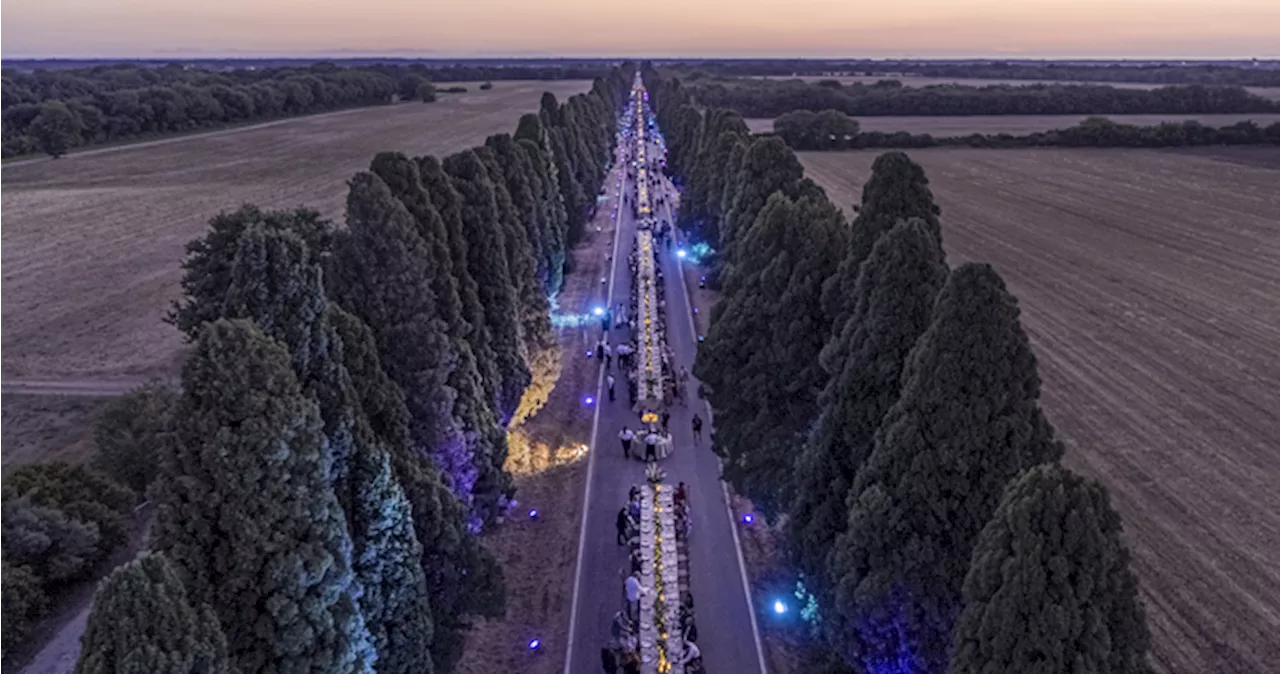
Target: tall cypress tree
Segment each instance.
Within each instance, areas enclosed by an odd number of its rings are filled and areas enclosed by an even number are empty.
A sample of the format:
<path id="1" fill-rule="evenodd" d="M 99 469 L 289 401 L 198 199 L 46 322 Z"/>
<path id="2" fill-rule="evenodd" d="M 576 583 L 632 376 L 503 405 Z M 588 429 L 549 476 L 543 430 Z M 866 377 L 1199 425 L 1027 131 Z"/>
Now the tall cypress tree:
<path id="1" fill-rule="evenodd" d="M 325 294 L 320 266 L 314 263 L 304 241 L 293 232 L 267 229 L 255 224 L 243 232 L 233 264 L 223 309 L 223 317 L 251 319 L 267 336 L 279 342 L 289 351 L 295 374 L 305 391 L 316 398 L 324 424 L 330 473 L 340 501 L 345 505 L 350 461 L 356 450 L 354 434 L 355 414 L 349 394 L 351 383 L 342 363 L 341 344 L 327 318 L 328 300 Z"/>
<path id="2" fill-rule="evenodd" d="M 798 197 L 803 168 L 789 147 L 778 137 L 756 139 L 746 150 L 736 180 L 737 184 L 733 201 L 721 224 L 721 247 L 724 264 L 722 275 L 727 285 L 731 283 L 734 270 L 738 264 L 737 244 L 746 234 L 769 198 L 775 192 L 780 191 L 792 198 Z M 726 293 L 730 291 L 726 284 Z"/>
<path id="3" fill-rule="evenodd" d="M 496 359 L 499 382 L 497 390 L 499 422 L 504 426 L 514 413 L 524 390 L 530 382 L 530 374 L 524 357 L 518 301 L 518 288 L 512 279 L 502 218 L 493 183 L 484 165 L 474 151 L 467 150 L 444 159 L 444 168 L 455 188 L 464 200 L 461 214 L 464 234 L 468 242 L 468 266 L 477 283 Z"/>
<path id="4" fill-rule="evenodd" d="M 1141 674 L 1151 671 L 1146 658 L 1150 639 L 1134 576 L 1129 567 L 1129 555 L 1121 540 L 1121 517 L 1111 508 L 1105 487 L 1051 463 L 1030 469 L 1008 487 L 996 512 L 977 540 L 963 590 L 964 608 L 956 627 L 949 669 L 953 674 L 1044 671 L 1110 674 Z"/>
<path id="5" fill-rule="evenodd" d="M 176 415 L 175 443 L 164 460 L 153 546 L 179 566 L 193 601 L 207 603 L 219 618 L 237 667 L 243 671 L 277 669 L 352 672 L 367 672 L 377 656 L 357 604 L 360 591 L 351 569 L 352 546 L 339 504 L 329 484 L 322 422 L 315 403 L 304 394 L 291 368 L 288 352 L 248 322 L 220 320 L 207 324 L 183 372 L 183 392 Z"/>
<path id="6" fill-rule="evenodd" d="M 793 556 L 799 568 L 805 572 L 824 606 L 829 606 L 831 598 L 824 587 L 826 558 L 847 521 L 846 498 L 858 469 L 871 453 L 875 432 L 885 414 L 898 399 L 901 373 L 908 354 L 929 323 L 933 305 L 948 273 L 943 256 L 928 225 L 918 220 L 901 223 L 877 242 L 870 257 L 863 264 L 856 288 L 855 312 L 834 341 L 822 351 L 821 365 L 831 378 L 821 398 L 822 415 L 795 468 L 790 530 Z"/>
<path id="7" fill-rule="evenodd" d="M 234 671 L 226 638 L 213 611 L 205 604 L 191 602 L 174 566 L 161 554 L 151 553 L 116 568 L 97 590 L 82 641 L 75 674 L 226 674 Z"/>
<path id="8" fill-rule="evenodd" d="M 488 137 L 485 144 L 492 152 L 501 170 L 517 219 L 523 230 L 523 234 L 534 266 L 533 275 L 540 292 L 545 296 L 547 279 L 546 256 L 542 250 L 544 225 L 541 221 L 542 214 L 535 198 L 534 181 L 527 158 L 509 134 L 497 134 Z"/>
<path id="9" fill-rule="evenodd" d="M 532 202 L 527 180 L 508 137 L 502 136 L 496 146 L 504 147 L 509 154 L 509 165 L 504 166 L 502 157 L 490 146 L 477 148 L 476 152 L 486 167 L 495 186 L 495 195 L 504 226 L 503 237 L 506 244 L 509 273 L 517 289 L 516 304 L 520 323 L 521 351 L 530 374 L 530 382 L 522 392 L 520 401 L 509 420 L 523 421 L 544 403 L 555 383 L 559 370 L 559 349 L 551 327 L 549 301 L 535 273 L 536 265 L 527 227 L 520 222 L 522 206 L 516 200 Z M 510 191 L 506 185 L 515 186 L 519 194 Z M 526 212 L 533 209 L 524 206 Z"/>
<path id="10" fill-rule="evenodd" d="M 902 393 L 883 421 L 870 456 L 857 473 L 849 498 L 848 528 L 837 541 L 829 569 L 836 593 L 832 630 L 850 661 L 871 669 L 909 666 L 919 671 L 940 672 L 945 670 L 951 631 L 959 614 L 961 588 L 977 536 L 994 512 L 1007 483 L 1023 469 L 1059 458 L 1062 450 L 1037 404 L 1039 381 L 1034 357 L 1018 320 L 1018 305 L 990 265 L 969 263 L 952 272 L 936 302 L 930 324 L 909 355 L 902 379 Z"/>
<path id="11" fill-rule="evenodd" d="M 502 469 L 507 452 L 506 439 L 481 377 L 478 361 L 467 338 L 474 329 L 463 315 L 463 303 L 458 292 L 448 240 L 448 230 L 423 185 L 417 164 L 398 154 L 384 152 L 373 161 L 373 172 L 381 177 L 414 217 L 418 231 L 431 256 L 428 273 L 437 299 L 437 314 L 448 326 L 455 364 L 446 382 L 456 393 L 452 414 L 465 432 L 466 451 L 474 458 L 488 457 L 488 464 L 476 464 L 477 480 L 473 488 L 476 508 L 487 521 L 501 512 L 504 495 L 511 491 L 510 478 Z"/>
<path id="12" fill-rule="evenodd" d="M 376 666 L 378 674 L 430 673 L 434 669 L 430 648 L 433 638 L 433 626 L 425 575 L 421 562 L 423 550 L 415 534 L 411 505 L 394 474 L 387 452 L 365 436 L 366 449 L 357 455 L 353 463 L 352 535 L 355 545 L 353 568 L 363 590 L 360 605 L 379 656 Z"/>
<path id="13" fill-rule="evenodd" d="M 873 164 L 871 176 L 863 189 L 861 202 L 845 256 L 838 272 L 827 283 L 824 289 L 823 303 L 829 314 L 835 317 L 836 325 L 842 327 L 855 308 L 855 288 L 861 264 L 869 256 L 876 241 L 902 220 L 918 218 L 929 226 L 941 245 L 941 232 L 938 217 L 941 209 L 934 203 L 923 168 L 911 160 L 905 153 L 895 151 L 880 155 Z"/>
<path id="14" fill-rule="evenodd" d="M 541 229 L 542 251 L 544 257 L 539 267 L 546 269 L 546 293 L 553 297 L 561 289 L 567 262 L 567 252 L 565 248 L 566 213 L 560 187 L 554 173 L 554 163 L 545 147 L 530 139 L 520 139 L 515 142 L 518 150 L 524 153 L 530 169 L 531 181 Z"/>
<path id="15" fill-rule="evenodd" d="M 458 392 L 447 384 L 458 363 L 450 342 L 447 323 L 440 316 L 432 284 L 429 250 L 417 231 L 414 219 L 377 176 L 361 172 L 352 179 L 348 202 L 348 228 L 335 243 L 332 292 L 342 306 L 365 322 L 373 330 L 385 370 L 403 389 L 410 416 L 410 435 L 417 452 L 432 458 L 441 468 L 451 489 L 469 509 L 483 506 L 475 501 L 474 489 L 481 469 L 492 465 L 489 457 L 472 456 L 463 428 L 453 415 Z"/>
<path id="16" fill-rule="evenodd" d="M 417 539 L 422 546 L 422 563 L 435 621 L 431 651 L 436 671 L 449 671 L 459 659 L 469 615 L 500 616 L 506 608 L 501 568 L 494 557 L 467 528 L 465 515 L 459 502 L 444 486 L 435 467 L 420 454 L 412 450 L 409 431 L 409 416 L 401 389 L 386 373 L 380 361 L 372 331 L 356 317 L 340 309 L 333 312 L 333 321 L 343 341 L 345 362 L 373 433 L 388 450 L 393 470 L 412 508 L 412 520 Z"/>
<path id="17" fill-rule="evenodd" d="M 463 198 L 454 187 L 439 161 L 433 155 L 417 158 L 422 184 L 439 214 L 446 230 L 451 254 L 451 275 L 455 278 L 462 309 L 462 317 L 470 327 L 467 337 L 476 360 L 476 367 L 487 397 L 495 411 L 499 408 L 497 357 L 492 343 L 493 337 L 485 317 L 485 308 L 480 298 L 479 287 L 469 267 L 469 247 L 462 220 Z"/>

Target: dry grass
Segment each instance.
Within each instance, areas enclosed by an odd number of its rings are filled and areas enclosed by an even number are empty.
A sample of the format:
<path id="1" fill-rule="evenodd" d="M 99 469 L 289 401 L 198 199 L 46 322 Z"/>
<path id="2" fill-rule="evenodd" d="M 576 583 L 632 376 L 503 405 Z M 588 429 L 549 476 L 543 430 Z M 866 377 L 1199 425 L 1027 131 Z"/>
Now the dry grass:
<path id="1" fill-rule="evenodd" d="M 177 297 L 184 243 L 202 234 L 210 216 L 249 201 L 272 209 L 306 204 L 340 220 L 346 191 L 343 183 L 381 151 L 394 150 L 411 155 L 448 154 L 479 143 L 489 134 L 514 131 L 519 114 L 537 110 L 540 94 L 549 90 L 561 98 L 588 89 L 586 81 L 498 82 L 493 90 L 443 96 L 436 104 L 406 103 L 303 118 L 272 124 L 69 156 L 59 160 L 6 166 L 3 170 L 3 376 L 7 378 L 88 379 L 105 375 L 165 376 L 175 374 L 183 350 L 179 334 L 161 321 L 171 301 Z"/>
<path id="2" fill-rule="evenodd" d="M 107 399 L 95 397 L 4 394 L 0 399 L 0 404 L 3 453 L 3 470 L 7 472 L 22 465 L 39 461 L 87 461 L 95 451 L 93 427 L 98 414 Z"/>
<path id="3" fill-rule="evenodd" d="M 911 76 L 839 76 L 833 77 L 811 76 L 799 77 L 772 77 L 768 79 L 799 79 L 811 82 L 834 79 L 844 84 L 862 83 L 873 84 L 878 81 L 888 79 L 896 79 L 908 87 L 923 87 L 941 85 L 960 85 L 978 87 L 997 85 L 1026 86 L 1037 84 L 1055 85 L 1080 84 L 1132 89 L 1152 89 L 1167 85 L 1150 83 L 1116 82 L 1063 81 L 1045 80 L 1012 80 L 969 78 L 942 78 Z M 1257 95 L 1274 100 L 1280 100 L 1280 87 L 1244 87 L 1249 91 Z"/>
<path id="4" fill-rule="evenodd" d="M 857 118 L 860 128 L 869 132 L 907 132 L 915 134 L 930 134 L 937 137 L 1003 133 L 1021 135 L 1071 127 L 1086 119 L 1089 115 L 976 115 L 972 116 L 870 116 Z M 1219 127 L 1251 120 L 1263 127 L 1280 121 L 1280 114 L 1232 114 L 1156 115 L 1102 115 L 1118 123 L 1145 126 L 1168 122 L 1198 121 L 1206 126 Z M 751 131 L 758 133 L 773 131 L 773 120 L 766 118 L 750 118 L 746 120 Z"/>
<path id="5" fill-rule="evenodd" d="M 1125 525 L 1153 636 L 1153 663 L 1159 672 L 1272 672 L 1280 655 L 1280 497 L 1276 438 L 1280 436 L 1280 264 L 1280 171 L 1263 167 L 1262 156 L 1237 164 L 1185 153 L 1135 150 L 927 150 L 910 153 L 925 168 L 942 212 L 945 245 L 952 266 L 972 259 L 993 263 L 1021 303 L 1023 322 L 1039 361 L 1043 406 L 1068 445 L 1067 464 L 1107 484 Z M 856 203 L 876 152 L 802 154 L 807 172 L 841 205 Z"/>
<path id="6" fill-rule="evenodd" d="M 559 331 L 562 369 L 545 406 L 509 436 L 512 442 L 506 468 L 515 475 L 519 505 L 511 522 L 498 528 L 485 538 L 504 566 L 509 606 L 503 619 L 479 622 L 468 636 L 468 648 L 457 670 L 458 674 L 488 674 L 496 672 L 520 672 L 524 674 L 554 674 L 563 670 L 578 538 L 582 523 L 581 507 L 587 465 L 581 449 L 590 443 L 593 408 L 581 405 L 583 392 L 596 390 L 599 362 L 582 357 L 589 345 L 580 329 L 566 328 Z M 601 227 L 599 233 L 590 225 L 586 238 L 573 252 L 573 271 L 567 275 L 557 302 L 564 313 L 585 312 L 593 293 L 598 293 L 600 278 L 608 271 L 606 257 L 612 250 L 614 231 L 609 202 L 601 203 L 595 224 Z M 525 647 L 531 638 L 542 640 L 542 653 L 533 656 Z M 531 521 L 526 513 L 533 507 L 540 511 L 537 521 Z"/>

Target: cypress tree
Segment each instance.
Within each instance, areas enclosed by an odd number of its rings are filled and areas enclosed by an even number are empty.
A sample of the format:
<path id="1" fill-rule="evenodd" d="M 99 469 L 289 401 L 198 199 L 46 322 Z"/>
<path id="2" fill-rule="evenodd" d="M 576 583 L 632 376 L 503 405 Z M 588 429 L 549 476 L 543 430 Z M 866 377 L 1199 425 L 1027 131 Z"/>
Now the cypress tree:
<path id="1" fill-rule="evenodd" d="M 1140 674 L 1151 671 L 1146 659 L 1149 637 L 1135 577 L 1129 568 L 1129 555 L 1121 540 L 1121 517 L 1111 508 L 1105 487 L 1051 463 L 1030 469 L 1010 485 L 994 515 L 978 538 L 963 589 L 964 607 L 956 626 L 949 669 L 952 673 L 1090 672 L 1100 674 Z"/>
<path id="2" fill-rule="evenodd" d="M 444 168 L 463 200 L 462 216 L 463 230 L 468 242 L 468 266 L 477 283 L 496 359 L 498 380 L 496 409 L 502 426 L 511 418 L 531 377 L 523 353 L 517 286 L 513 281 L 506 253 L 508 249 L 500 210 L 493 184 L 484 165 L 474 151 L 467 150 L 444 159 Z"/>
<path id="3" fill-rule="evenodd" d="M 511 488 L 509 476 L 502 469 L 507 454 L 506 440 L 481 377 L 478 361 L 467 337 L 474 329 L 463 315 L 463 305 L 454 274 L 447 227 L 422 184 L 418 165 L 398 154 L 384 152 L 373 161 L 373 172 L 381 177 L 414 217 L 418 231 L 431 256 L 427 271 L 437 299 L 437 314 L 447 325 L 456 364 L 446 382 L 456 393 L 452 413 L 461 428 L 465 429 L 466 452 L 477 460 L 487 456 L 487 464 L 476 463 L 477 477 L 473 489 L 475 507 L 485 520 L 490 520 L 499 513 Z"/>
<path id="4" fill-rule="evenodd" d="M 516 141 L 517 148 L 524 153 L 530 169 L 531 183 L 538 212 L 538 219 L 542 244 L 541 250 L 544 257 L 539 267 L 546 270 L 545 290 L 548 296 L 554 296 L 561 289 L 567 261 L 567 253 L 565 246 L 566 213 L 558 182 L 554 177 L 554 166 L 546 149 L 532 140 L 522 139 Z"/>
<path id="5" fill-rule="evenodd" d="M 858 469 L 872 451 L 875 432 L 885 414 L 898 399 L 901 373 L 908 354 L 929 323 L 934 302 L 949 272 L 929 226 L 920 220 L 901 223 L 877 242 L 870 257 L 863 263 L 855 291 L 855 312 L 832 343 L 823 350 L 820 363 L 831 378 L 820 400 L 822 415 L 795 467 L 790 530 L 793 556 L 824 606 L 830 606 L 830 597 L 823 586 L 826 558 L 847 520 L 846 497 Z"/>
<path id="6" fill-rule="evenodd" d="M 521 117 L 514 139 L 528 153 L 542 182 L 542 192 L 541 201 L 547 224 L 547 237 L 544 243 L 544 249 L 548 258 L 548 294 L 558 291 L 562 284 L 564 269 L 567 261 L 568 214 L 564 186 L 562 186 L 556 159 L 549 136 L 538 115 L 528 114 Z"/>
<path id="7" fill-rule="evenodd" d="M 587 202 L 590 197 L 585 191 L 575 172 L 569 156 L 563 131 L 558 128 L 547 128 L 548 145 L 551 151 L 561 191 L 562 199 L 566 209 L 566 218 L 565 241 L 566 249 L 572 249 L 581 238 L 586 224 Z"/>
<path id="8" fill-rule="evenodd" d="M 547 276 L 546 257 L 542 249 L 544 224 L 540 222 L 542 214 L 536 201 L 531 170 L 527 158 L 509 134 L 497 134 L 487 137 L 485 145 L 493 154 L 501 170 L 507 191 L 511 198 L 517 221 L 521 226 L 533 266 L 533 276 L 540 293 L 545 297 Z"/>
<path id="9" fill-rule="evenodd" d="M 435 622 L 431 651 L 436 671 L 449 671 L 460 658 L 469 615 L 500 616 L 505 610 L 504 585 L 500 566 L 492 555 L 467 528 L 465 515 L 459 502 L 444 486 L 435 467 L 410 447 L 409 416 L 401 389 L 386 373 L 380 361 L 372 331 L 356 317 L 342 310 L 333 312 L 333 321 L 344 343 L 345 361 L 373 433 L 388 450 L 393 470 L 412 508 L 412 520 L 416 536 L 422 547 L 422 563 Z"/>
<path id="10" fill-rule="evenodd" d="M 737 263 L 737 241 L 744 237 L 770 196 L 775 192 L 780 191 L 792 198 L 798 196 L 800 180 L 803 176 L 803 168 L 789 147 L 778 137 L 756 139 L 746 150 L 736 180 L 734 199 L 721 225 L 721 248 L 724 262 L 723 277 L 726 283 L 730 282 Z"/>
<path id="11" fill-rule="evenodd" d="M 82 640 L 79 658 L 75 668 L 75 674 L 226 674 L 234 671 L 226 638 L 213 612 L 207 605 L 191 602 L 174 566 L 162 554 L 150 553 L 115 569 L 97 590 Z"/>
<path id="12" fill-rule="evenodd" d="M 857 473 L 849 498 L 848 529 L 838 539 L 828 570 L 836 595 L 833 632 L 849 660 L 872 670 L 904 664 L 922 671 L 944 671 L 951 632 L 960 609 L 960 592 L 976 537 L 994 512 L 1006 484 L 1023 469 L 1059 458 L 1062 450 L 1037 404 L 1039 381 L 1034 358 L 1018 319 L 1018 305 L 990 265 L 969 263 L 952 272 L 937 299 L 929 326 L 909 355 L 903 374 L 901 395 L 882 422 L 871 455 Z"/>
<path id="13" fill-rule="evenodd" d="M 511 154 L 510 171 L 502 165 L 503 160 L 492 147 L 486 146 L 476 150 L 495 185 L 495 193 L 504 226 L 503 237 L 506 243 L 509 272 L 517 290 L 516 305 L 520 323 L 521 351 L 530 374 L 530 381 L 523 391 L 519 402 L 509 421 L 521 422 L 542 406 L 555 384 L 559 370 L 559 349 L 551 327 L 549 302 L 542 285 L 535 276 L 536 263 L 529 240 L 528 228 L 520 223 L 520 208 L 513 194 L 503 185 L 515 185 L 522 194 L 519 199 L 532 201 L 522 169 L 514 155 L 513 146 L 508 150 Z M 507 140 L 496 144 L 506 148 L 510 137 L 502 136 Z"/>
<path id="14" fill-rule="evenodd" d="M 210 220 L 208 233 L 202 238 L 189 242 L 186 247 L 186 257 L 181 265 L 184 271 L 181 283 L 185 297 L 174 304 L 166 320 L 176 326 L 192 341 L 197 337 L 203 323 L 223 317 L 223 305 L 230 282 L 231 268 L 239 248 L 240 235 L 247 229 L 256 225 L 268 230 L 290 231 L 303 239 L 314 263 L 320 261 L 330 250 L 333 234 L 332 224 L 313 210 L 303 208 L 281 211 L 263 211 L 254 205 L 246 205 L 231 213 L 221 213 Z"/>
<path id="15" fill-rule="evenodd" d="M 352 534 L 356 549 L 353 568 L 363 590 L 360 606 L 379 656 L 376 666 L 378 674 L 430 673 L 434 668 L 430 648 L 433 635 L 433 627 L 424 571 L 421 562 L 423 550 L 415 534 L 411 505 L 394 474 L 386 451 L 366 437 L 368 444 L 355 458 L 353 469 L 354 496 L 351 508 Z"/>
<path id="16" fill-rule="evenodd" d="M 222 624 L 234 661 L 241 671 L 294 670 L 366 672 L 377 657 L 356 601 L 360 591 L 350 568 L 352 548 L 342 511 L 330 486 L 322 424 L 316 404 L 302 392 L 285 349 L 247 322 L 220 320 L 207 324 L 184 370 L 173 448 L 162 463 L 164 478 L 160 483 L 153 545 L 179 567 L 193 602 L 209 604 Z"/>
<path id="17" fill-rule="evenodd" d="M 934 203 L 923 168 L 911 160 L 905 153 L 895 151 L 880 155 L 873 164 L 871 176 L 863 189 L 860 206 L 855 220 L 847 251 L 838 271 L 827 283 L 824 289 L 823 303 L 828 313 L 834 317 L 837 326 L 843 326 L 855 308 L 855 288 L 861 264 L 869 256 L 876 241 L 902 220 L 918 218 L 929 226 L 941 245 L 941 231 L 938 217 L 941 209 Z"/>
<path id="18" fill-rule="evenodd" d="M 485 308 L 480 299 L 479 287 L 469 267 L 469 247 L 462 223 L 463 198 L 454 187 L 439 161 L 432 155 L 417 159 L 422 184 L 439 214 L 446 230 L 451 256 L 451 275 L 455 278 L 462 309 L 462 317 L 470 327 L 467 337 L 476 361 L 476 367 L 487 399 L 494 410 L 499 409 L 499 377 L 491 332 L 485 317 Z"/>
<path id="19" fill-rule="evenodd" d="M 361 172 L 352 179 L 348 202 L 348 229 L 335 242 L 333 294 L 341 305 L 365 322 L 374 333 L 385 370 L 402 388 L 410 415 L 410 436 L 416 451 L 432 458 L 444 473 L 450 488 L 470 510 L 475 503 L 473 489 L 479 476 L 477 468 L 490 466 L 489 457 L 472 456 L 462 427 L 453 415 L 458 392 L 447 384 L 457 364 L 445 320 L 440 317 L 431 279 L 430 254 L 411 216 L 377 176 Z"/>
<path id="20" fill-rule="evenodd" d="M 356 450 L 354 432 L 356 422 L 352 405 L 349 376 L 342 364 L 341 344 L 327 318 L 329 302 L 326 296 L 320 266 L 314 263 L 305 243 L 299 236 L 286 230 L 269 230 L 254 224 L 242 233 L 232 267 L 230 284 L 223 305 L 223 317 L 250 319 L 269 337 L 283 345 L 289 352 L 294 372 L 306 393 L 315 397 L 320 409 L 327 441 L 327 470 L 341 502 L 347 506 L 347 479 L 351 459 Z"/>
<path id="21" fill-rule="evenodd" d="M 724 339 L 739 342 L 730 382 L 715 381 L 713 405 L 731 398 L 723 415 L 717 407 L 717 447 L 723 447 L 734 457 L 725 466 L 726 477 L 748 495 L 760 511 L 773 515 L 785 509 L 782 500 L 797 450 L 818 410 L 817 401 L 827 377 L 815 357 L 830 329 L 820 307 L 821 282 L 834 270 L 846 235 L 846 224 L 839 210 L 824 199 L 805 198 L 795 203 L 776 192 L 743 240 L 739 279 L 744 283 L 733 293 L 735 313 L 728 321 L 716 320 L 704 346 L 709 353 L 715 353 Z"/>

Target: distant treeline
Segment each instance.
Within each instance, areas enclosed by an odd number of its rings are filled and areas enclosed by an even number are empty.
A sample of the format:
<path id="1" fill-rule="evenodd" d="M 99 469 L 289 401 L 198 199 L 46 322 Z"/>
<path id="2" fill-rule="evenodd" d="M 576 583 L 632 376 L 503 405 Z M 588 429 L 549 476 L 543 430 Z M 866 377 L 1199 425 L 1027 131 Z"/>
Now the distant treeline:
<path id="1" fill-rule="evenodd" d="M 496 66 L 450 65 L 432 68 L 422 64 L 401 65 L 379 64 L 349 69 L 326 62 L 299 67 L 208 70 L 173 64 L 155 68 L 137 64 L 103 65 L 77 70 L 45 70 L 28 73 L 5 68 L 1 88 L 3 158 L 47 150 L 42 138 L 53 134 L 61 141 L 54 146 L 72 147 L 355 107 L 388 104 L 398 92 L 404 98 L 405 81 L 452 81 L 507 79 L 591 79 L 608 71 L 604 66 L 543 66 L 527 68 Z"/>
<path id="2" fill-rule="evenodd" d="M 834 73 L 879 75 L 896 74 L 926 77 L 1111 82 L 1256 86 L 1280 86 L 1280 66 L 1274 61 L 1257 63 L 1240 61 L 1183 65 L 1171 63 L 1121 63 L 1006 62 L 1002 61 L 958 62 L 841 60 L 837 61 L 807 60 L 733 60 L 689 62 L 680 64 L 723 76 L 786 76 L 795 75 L 820 76 Z"/>
<path id="3" fill-rule="evenodd" d="M 774 117 L 796 110 L 834 110 L 856 116 L 937 115 L 1152 114 L 1191 114 L 1280 112 L 1280 104 L 1257 96 L 1238 86 L 1171 86 L 1148 90 L 1119 88 L 1100 85 L 998 85 L 979 87 L 956 85 L 939 85 L 924 87 L 905 87 L 898 80 L 885 80 L 872 84 L 843 84 L 832 79 L 812 84 L 797 80 L 723 79 L 691 78 L 686 87 L 701 106 L 735 109 L 745 117 Z"/>
<path id="4" fill-rule="evenodd" d="M 1214 128 L 1192 120 L 1144 126 L 1118 123 L 1105 117 L 1090 117 L 1071 127 L 1024 135 L 1000 134 L 974 134 L 946 137 L 904 132 L 862 132 L 856 120 L 836 110 L 826 110 L 821 112 L 795 111 L 775 118 L 773 135 L 780 137 L 793 149 L 799 151 L 819 151 L 872 148 L 919 148 L 941 146 L 956 146 L 988 148 L 1059 147 L 1180 147 L 1184 146 L 1280 144 L 1280 121 L 1264 127 L 1250 121 Z"/>

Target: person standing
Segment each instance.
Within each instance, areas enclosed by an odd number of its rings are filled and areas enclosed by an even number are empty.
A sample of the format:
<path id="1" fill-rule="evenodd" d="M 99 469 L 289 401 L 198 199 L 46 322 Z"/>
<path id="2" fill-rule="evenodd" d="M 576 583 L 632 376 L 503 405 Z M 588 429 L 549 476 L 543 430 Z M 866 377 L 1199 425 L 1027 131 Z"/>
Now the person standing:
<path id="1" fill-rule="evenodd" d="M 695 413 L 691 421 L 694 440 L 696 445 L 700 443 L 701 439 L 702 421 L 699 415 Z"/>
<path id="2" fill-rule="evenodd" d="M 624 453 L 624 457 L 629 460 L 631 447 L 634 436 L 633 432 L 627 427 L 625 425 L 619 435 Z"/>
<path id="3" fill-rule="evenodd" d="M 615 378 L 612 374 L 608 374 L 606 378 L 607 383 L 608 387 L 608 391 L 609 401 L 612 402 L 616 400 L 615 391 Z"/>
<path id="4" fill-rule="evenodd" d="M 641 597 L 645 592 L 638 578 L 635 574 L 630 574 L 625 581 L 625 590 L 628 607 L 629 617 L 634 621 L 639 621 L 640 603 Z"/>
<path id="5" fill-rule="evenodd" d="M 645 447 L 645 461 L 648 462 L 656 461 L 657 457 L 656 449 L 659 439 L 657 432 L 650 431 L 645 438 L 646 449 Z"/>
<path id="6" fill-rule="evenodd" d="M 618 665 L 617 658 L 613 650 L 608 647 L 602 647 L 601 652 L 603 674 L 618 674 Z"/>
<path id="7" fill-rule="evenodd" d="M 613 348 L 606 342 L 604 345 L 605 356 L 606 362 L 606 369 L 611 368 L 613 353 Z"/>
<path id="8" fill-rule="evenodd" d="M 661 415 L 661 423 L 664 434 L 669 432 L 669 427 L 670 415 L 669 411 L 664 410 Z"/>
<path id="9" fill-rule="evenodd" d="M 629 518 L 626 505 L 619 510 L 616 520 L 617 538 L 618 545 L 625 545 L 628 539 L 627 534 L 629 526 Z"/>

